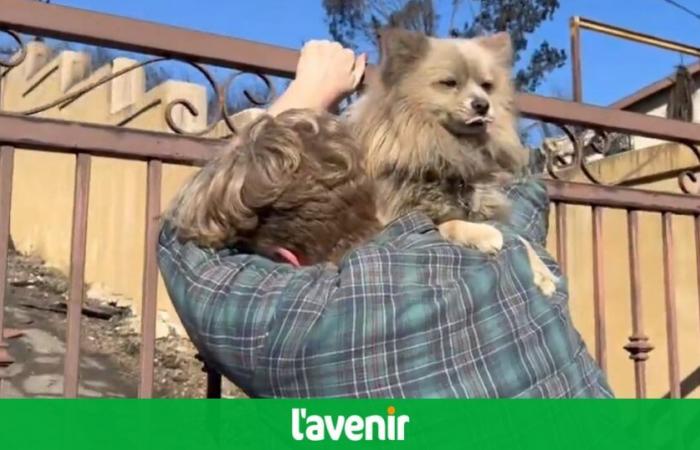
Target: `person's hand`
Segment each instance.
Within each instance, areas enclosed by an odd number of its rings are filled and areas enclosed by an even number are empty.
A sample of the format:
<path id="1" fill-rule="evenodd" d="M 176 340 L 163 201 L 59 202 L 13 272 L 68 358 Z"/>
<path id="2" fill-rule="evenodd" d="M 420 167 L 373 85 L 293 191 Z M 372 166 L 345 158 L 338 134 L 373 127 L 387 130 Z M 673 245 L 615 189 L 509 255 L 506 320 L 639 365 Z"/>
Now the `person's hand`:
<path id="1" fill-rule="evenodd" d="M 278 114 L 285 110 L 296 108 L 308 108 L 320 110 L 326 110 L 333 107 L 358 87 L 364 73 L 367 59 L 365 54 L 357 56 L 352 50 L 344 48 L 337 42 L 323 41 L 310 41 L 302 48 L 295 78 L 287 90 L 269 109 L 269 113 Z"/>
<path id="2" fill-rule="evenodd" d="M 366 54 L 356 55 L 351 49 L 343 48 L 338 42 L 322 41 L 310 41 L 302 48 L 300 58 L 297 67 L 295 82 L 300 88 L 315 92 L 320 101 L 330 106 L 340 101 L 355 90 L 359 84 L 365 71 L 366 61 Z"/>

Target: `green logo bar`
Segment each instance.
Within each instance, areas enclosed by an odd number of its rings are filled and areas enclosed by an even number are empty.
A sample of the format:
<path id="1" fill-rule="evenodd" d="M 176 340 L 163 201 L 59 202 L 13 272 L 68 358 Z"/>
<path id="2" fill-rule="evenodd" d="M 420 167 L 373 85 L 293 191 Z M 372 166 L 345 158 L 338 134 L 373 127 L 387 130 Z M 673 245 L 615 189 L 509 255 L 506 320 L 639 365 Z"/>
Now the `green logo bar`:
<path id="1" fill-rule="evenodd" d="M 20 450 L 100 450 L 177 449 L 198 450 L 221 449 L 343 449 L 394 448 L 427 450 L 448 449 L 508 450 L 643 449 L 700 449 L 700 402 L 693 400 L 332 400 L 52 400 L 0 400 L 0 449 Z"/>

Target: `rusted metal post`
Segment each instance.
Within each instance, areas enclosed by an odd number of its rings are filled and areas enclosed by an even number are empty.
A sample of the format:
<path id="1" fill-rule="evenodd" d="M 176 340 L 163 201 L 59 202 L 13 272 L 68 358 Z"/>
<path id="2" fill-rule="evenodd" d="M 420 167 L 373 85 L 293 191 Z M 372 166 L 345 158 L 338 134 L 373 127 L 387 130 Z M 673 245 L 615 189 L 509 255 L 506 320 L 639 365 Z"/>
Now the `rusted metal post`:
<path id="1" fill-rule="evenodd" d="M 566 277 L 567 271 L 567 228 L 566 205 L 561 202 L 555 202 L 555 209 L 557 228 L 557 258 L 562 274 Z"/>
<path id="2" fill-rule="evenodd" d="M 14 359 L 9 354 L 7 348 L 7 343 L 5 342 L 4 321 L 5 300 L 7 292 L 7 279 L 8 275 L 7 268 L 10 233 L 11 206 L 14 163 L 14 148 L 9 146 L 0 146 L 0 367 L 5 367 L 13 363 Z"/>
<path id="3" fill-rule="evenodd" d="M 639 212 L 632 210 L 627 213 L 630 274 L 631 309 L 632 319 L 632 334 L 629 338 L 629 343 L 623 347 L 630 353 L 629 357 L 634 361 L 635 377 L 635 389 L 637 398 L 646 398 L 646 361 L 649 357 L 648 353 L 655 348 L 648 342 L 648 338 L 643 331 L 643 320 L 641 292 L 641 281 L 639 255 Z"/>
<path id="4" fill-rule="evenodd" d="M 580 35 L 581 29 L 593 31 L 607 35 L 668 50 L 695 56 L 700 56 L 700 47 L 698 47 L 642 33 L 624 28 L 606 24 L 576 16 L 570 18 L 570 31 L 572 75 L 572 95 L 575 102 L 583 102 L 582 83 L 581 54 L 581 44 Z"/>
<path id="5" fill-rule="evenodd" d="M 678 353 L 677 318 L 677 311 L 675 297 L 675 280 L 673 267 L 674 259 L 674 250 L 672 224 L 672 214 L 667 212 L 662 214 L 663 254 L 663 263 L 665 279 L 664 286 L 666 314 L 666 324 L 669 366 L 670 398 L 680 398 L 681 394 L 680 385 L 680 375 Z"/>
<path id="6" fill-rule="evenodd" d="M 148 164 L 145 238 L 145 249 L 142 300 L 141 329 L 140 379 L 138 393 L 139 398 L 149 398 L 153 396 L 154 367 L 157 305 L 157 286 L 158 278 L 157 257 L 156 253 L 159 228 L 159 221 L 161 197 L 162 162 L 158 160 L 149 160 Z"/>
<path id="7" fill-rule="evenodd" d="M 64 366 L 64 397 L 71 398 L 77 397 L 79 386 L 80 340 L 81 313 L 85 290 L 84 285 L 85 264 L 86 260 L 87 228 L 91 167 L 91 156 L 84 154 L 78 154 L 76 162 L 74 194 L 72 238 L 71 243 L 70 285 L 67 316 L 66 352 Z"/>
<path id="8" fill-rule="evenodd" d="M 635 209 L 651 212 L 668 213 L 694 216 L 700 213 L 700 198 L 696 196 L 628 188 L 581 183 L 547 179 L 543 181 L 547 188 L 551 200 L 555 202 L 563 202 L 569 204 L 589 206 L 599 206 L 608 208 Z"/>
<path id="9" fill-rule="evenodd" d="M 696 273 L 697 279 L 698 299 L 700 302 L 700 215 L 695 215 L 694 220 L 695 243 L 696 261 Z"/>
<path id="10" fill-rule="evenodd" d="M 587 30 L 594 31 L 611 36 L 664 49 L 674 52 L 682 53 L 698 57 L 700 57 L 700 47 L 698 47 L 675 41 L 620 27 L 599 22 L 584 18 L 577 17 L 579 27 Z"/>
<path id="11" fill-rule="evenodd" d="M 606 372 L 607 367 L 606 352 L 606 335 L 604 274 L 604 257 L 602 249 L 603 243 L 603 231 L 602 220 L 603 208 L 595 206 L 592 209 L 593 241 L 593 265 L 594 299 L 595 330 L 596 352 L 596 359 L 602 370 Z"/>
<path id="12" fill-rule="evenodd" d="M 205 364 L 204 369 L 207 374 L 207 392 L 206 397 L 210 399 L 217 399 L 222 397 L 222 378 L 221 374 L 217 371 L 210 368 Z"/>
<path id="13" fill-rule="evenodd" d="M 197 353 L 194 358 L 202 363 L 202 372 L 206 373 L 207 379 L 206 394 L 206 398 L 221 398 L 222 392 L 222 377 L 220 373 L 216 370 L 210 367 L 204 360 L 201 354 Z"/>
<path id="14" fill-rule="evenodd" d="M 571 53 L 572 77 L 572 90 L 573 100 L 576 102 L 582 102 L 582 84 L 581 59 L 579 16 L 575 16 L 570 19 L 570 31 Z"/>

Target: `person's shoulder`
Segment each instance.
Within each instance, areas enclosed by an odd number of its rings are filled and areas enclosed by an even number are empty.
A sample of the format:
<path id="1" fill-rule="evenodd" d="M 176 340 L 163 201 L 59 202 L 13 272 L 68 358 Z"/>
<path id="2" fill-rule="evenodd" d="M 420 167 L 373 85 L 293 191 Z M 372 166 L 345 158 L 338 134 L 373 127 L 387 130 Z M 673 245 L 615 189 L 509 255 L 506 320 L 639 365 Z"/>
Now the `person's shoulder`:
<path id="1" fill-rule="evenodd" d="M 518 180 L 506 189 L 506 194 L 511 202 L 511 211 L 509 225 L 523 237 L 534 243 L 544 245 L 548 232 L 548 224 L 550 201 L 547 189 L 544 180 L 530 176 Z"/>
<path id="2" fill-rule="evenodd" d="M 450 242 L 443 238 L 432 220 L 422 212 L 412 212 L 388 224 L 385 229 L 372 240 L 349 251 L 339 263 L 339 273 L 363 278 L 368 282 L 377 282 L 389 278 L 416 277 L 423 279 L 430 278 L 432 282 L 448 281 L 460 277 L 462 272 L 482 263 L 486 255 L 474 249 Z"/>
<path id="3" fill-rule="evenodd" d="M 546 185 L 543 180 L 537 177 L 530 176 L 526 176 L 516 180 L 516 181 L 507 187 L 506 192 L 507 195 L 511 201 L 516 203 L 525 202 L 533 206 L 540 207 L 545 206 L 549 201 Z"/>
<path id="4" fill-rule="evenodd" d="M 410 248 L 416 245 L 422 245 L 428 243 L 435 242 L 438 233 L 437 228 L 434 223 L 426 214 L 416 211 L 407 214 L 391 222 L 373 239 L 369 243 L 369 247 L 374 249 L 383 247 L 394 249 Z"/>

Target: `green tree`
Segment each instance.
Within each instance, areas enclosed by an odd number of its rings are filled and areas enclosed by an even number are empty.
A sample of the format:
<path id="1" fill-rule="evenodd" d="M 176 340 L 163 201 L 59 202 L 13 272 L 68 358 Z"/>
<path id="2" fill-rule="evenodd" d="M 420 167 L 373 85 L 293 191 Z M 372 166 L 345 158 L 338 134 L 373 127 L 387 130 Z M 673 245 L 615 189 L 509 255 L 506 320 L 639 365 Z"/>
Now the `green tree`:
<path id="1" fill-rule="evenodd" d="M 431 36 L 439 36 L 440 25 L 445 23 L 438 12 L 443 9 L 449 12 L 445 35 L 456 37 L 471 37 L 482 34 L 504 31 L 510 32 L 515 53 L 515 62 L 518 66 L 515 76 L 516 88 L 525 91 L 535 91 L 549 72 L 564 65 L 567 53 L 543 41 L 533 48 L 526 63 L 518 64 L 528 49 L 528 40 L 533 32 L 545 21 L 551 20 L 559 5 L 559 0 L 452 0 L 448 2 L 436 0 L 323 0 L 329 31 L 333 38 L 347 46 L 357 49 L 369 45 L 376 46 L 376 33 L 378 28 L 386 26 L 398 27 L 421 32 Z M 460 10 L 466 6 L 471 13 L 471 18 L 459 27 L 456 23 Z"/>

